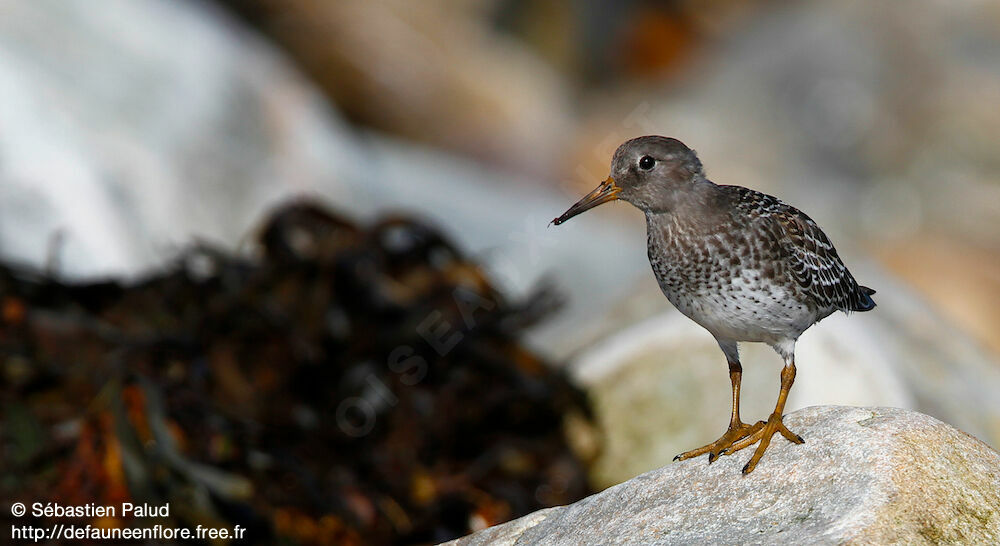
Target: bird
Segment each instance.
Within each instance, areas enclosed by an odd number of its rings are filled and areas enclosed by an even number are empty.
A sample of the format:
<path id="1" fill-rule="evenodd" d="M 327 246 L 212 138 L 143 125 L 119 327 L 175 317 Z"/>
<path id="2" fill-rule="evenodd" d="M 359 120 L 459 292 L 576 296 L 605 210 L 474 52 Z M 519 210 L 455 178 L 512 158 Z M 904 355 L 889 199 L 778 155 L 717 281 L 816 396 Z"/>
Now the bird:
<path id="1" fill-rule="evenodd" d="M 873 289 L 860 285 L 841 260 L 831 240 L 810 216 L 773 196 L 740 186 L 716 184 L 708 179 L 696 152 L 675 138 L 651 135 L 627 140 L 614 152 L 609 177 L 553 221 L 556 226 L 603 203 L 622 200 L 640 209 L 646 218 L 648 259 L 663 295 L 682 313 L 712 334 L 728 362 L 732 396 L 729 428 L 717 441 L 677 455 L 674 460 L 685 460 L 708 453 L 708 463 L 756 444 L 756 450 L 741 471 L 745 476 L 754 470 L 777 433 L 796 445 L 804 443 L 803 437 L 789 430 L 782 421 L 784 406 L 796 374 L 795 343 L 804 331 L 836 311 L 857 312 L 874 310 Z M 742 423 L 739 412 L 742 369 L 738 350 L 740 342 L 768 343 L 783 359 L 777 403 L 768 418 L 752 424 Z"/>

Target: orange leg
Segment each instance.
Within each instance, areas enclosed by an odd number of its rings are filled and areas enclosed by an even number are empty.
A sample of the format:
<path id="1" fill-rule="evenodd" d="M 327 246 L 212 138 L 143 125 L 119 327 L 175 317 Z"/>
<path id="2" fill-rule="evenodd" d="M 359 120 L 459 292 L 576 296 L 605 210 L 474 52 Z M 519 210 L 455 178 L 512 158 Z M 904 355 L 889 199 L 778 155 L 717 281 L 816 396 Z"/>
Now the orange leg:
<path id="1" fill-rule="evenodd" d="M 798 435 L 790 431 L 782 422 L 782 414 L 789 391 L 794 381 L 796 373 L 794 362 L 789 359 L 781 373 L 781 386 L 775 409 L 766 422 L 758 422 L 759 427 L 750 434 L 733 443 L 724 450 L 721 454 L 728 455 L 759 442 L 754 454 L 741 471 L 745 474 L 752 472 L 760 460 L 770 443 L 772 437 L 775 433 L 779 433 L 792 443 L 801 444 L 805 441 Z"/>
<path id="2" fill-rule="evenodd" d="M 732 390 L 732 404 L 730 424 L 726 432 L 716 441 L 690 451 L 677 455 L 673 460 L 684 460 L 704 454 L 709 452 L 709 463 L 713 462 L 723 453 L 728 454 L 730 448 L 736 443 L 758 432 L 766 425 L 762 421 L 752 425 L 743 424 L 739 417 L 740 389 L 742 370 L 740 363 L 730 361 L 729 365 Z"/>

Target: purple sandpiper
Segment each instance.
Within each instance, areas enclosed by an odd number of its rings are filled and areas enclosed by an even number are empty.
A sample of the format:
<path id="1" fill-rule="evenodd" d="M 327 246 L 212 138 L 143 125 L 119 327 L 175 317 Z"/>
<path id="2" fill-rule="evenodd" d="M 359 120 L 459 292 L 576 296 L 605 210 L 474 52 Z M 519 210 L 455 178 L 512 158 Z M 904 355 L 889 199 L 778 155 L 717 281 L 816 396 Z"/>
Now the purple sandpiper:
<path id="1" fill-rule="evenodd" d="M 642 210 L 646 216 L 649 260 L 662 292 L 679 311 L 712 333 L 728 360 L 732 389 L 731 421 L 727 430 L 717 441 L 676 456 L 678 461 L 709 453 L 709 462 L 757 443 L 757 449 L 742 470 L 745 475 L 755 468 L 776 432 L 797 445 L 804 441 L 782 423 L 782 412 L 796 373 L 794 354 L 795 342 L 806 329 L 836 311 L 869 311 L 875 307 L 874 290 L 858 284 L 821 228 L 806 214 L 772 196 L 739 186 L 717 185 L 706 178 L 701 163 L 694 151 L 676 139 L 659 136 L 644 136 L 622 143 L 613 156 L 610 177 L 553 221 L 557 225 L 600 204 L 621 199 Z M 741 422 L 739 412 L 741 369 L 737 342 L 761 342 L 769 344 L 784 360 L 777 404 L 768 419 L 751 425 Z"/>

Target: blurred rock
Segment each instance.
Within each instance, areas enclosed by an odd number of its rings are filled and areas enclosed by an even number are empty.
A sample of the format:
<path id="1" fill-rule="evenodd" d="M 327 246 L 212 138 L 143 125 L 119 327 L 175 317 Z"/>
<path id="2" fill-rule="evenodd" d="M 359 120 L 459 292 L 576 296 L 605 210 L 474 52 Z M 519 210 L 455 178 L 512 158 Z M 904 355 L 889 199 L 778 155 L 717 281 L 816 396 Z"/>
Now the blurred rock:
<path id="1" fill-rule="evenodd" d="M 928 234 L 917 235 L 872 249 L 889 269 L 911 284 L 952 321 L 974 335 L 996 354 L 1000 355 L 1000 305 L 1000 248 L 992 248 Z"/>
<path id="2" fill-rule="evenodd" d="M 87 276 L 130 273 L 163 263 L 196 237 L 233 247 L 268 206 L 291 193 L 320 192 L 341 196 L 347 203 L 363 199 L 348 188 L 358 151 L 343 125 L 324 105 L 321 96 L 260 41 L 199 1 L 111 0 L 96 11 L 87 0 L 52 1 L 0 2 L 0 256 L 33 264 L 50 263 L 60 275 Z"/>
<path id="3" fill-rule="evenodd" d="M 453 150 L 521 172 L 550 175 L 560 166 L 565 134 L 571 133 L 574 122 L 569 109 L 570 89 L 559 75 L 519 42 L 492 29 L 480 1 L 431 0 L 415 4 L 407 0 L 257 0 L 247 1 L 223 0 L 224 4 L 245 16 L 280 44 L 350 118 L 399 136 Z"/>
<path id="4" fill-rule="evenodd" d="M 547 509 L 449 543 L 454 545 L 575 544 L 641 543 L 654 545 L 703 543 L 808 544 L 996 543 L 1000 538 L 1000 455 L 974 438 L 926 415 L 893 408 L 807 407 L 785 418 L 788 425 L 807 440 L 799 447 L 778 438 L 752 474 L 743 477 L 739 471 L 750 453 L 743 451 L 708 465 L 703 458 L 668 465 L 565 507 Z"/>
<path id="5" fill-rule="evenodd" d="M 664 77 L 680 70 L 698 57 L 693 52 L 719 41 L 744 24 L 758 8 L 772 0 L 682 0 L 667 2 L 649 2 L 638 0 L 471 0 L 494 6 L 492 13 L 498 27 L 515 35 L 573 81 L 583 80 L 598 88 L 614 87 L 624 80 Z"/>

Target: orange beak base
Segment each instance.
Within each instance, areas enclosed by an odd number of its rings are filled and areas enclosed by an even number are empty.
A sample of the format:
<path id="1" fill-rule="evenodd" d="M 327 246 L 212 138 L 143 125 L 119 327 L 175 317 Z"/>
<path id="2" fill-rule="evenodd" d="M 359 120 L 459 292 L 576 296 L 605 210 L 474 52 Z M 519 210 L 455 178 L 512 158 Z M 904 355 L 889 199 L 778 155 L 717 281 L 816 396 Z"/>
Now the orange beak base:
<path id="1" fill-rule="evenodd" d="M 604 203 L 617 200 L 621 189 L 610 176 L 604 181 L 594 190 L 585 196 L 573 205 L 563 214 L 552 221 L 556 225 L 560 225 L 575 216 Z"/>

